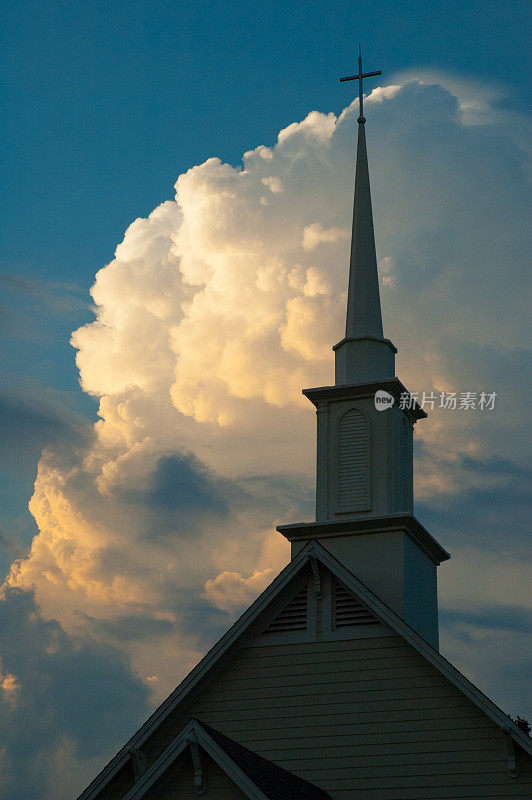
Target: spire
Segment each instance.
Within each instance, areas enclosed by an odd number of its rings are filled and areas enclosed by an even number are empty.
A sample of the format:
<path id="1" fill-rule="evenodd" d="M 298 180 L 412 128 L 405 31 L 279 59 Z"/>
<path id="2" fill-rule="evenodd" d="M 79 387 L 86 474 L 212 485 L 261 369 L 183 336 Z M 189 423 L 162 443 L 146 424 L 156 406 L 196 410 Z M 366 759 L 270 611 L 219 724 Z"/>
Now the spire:
<path id="1" fill-rule="evenodd" d="M 350 265 L 346 328 L 346 338 L 367 337 L 383 338 L 383 332 L 376 257 L 370 187 L 365 134 L 365 119 L 361 115 L 358 120 L 358 136 L 355 189 Z"/>
<path id="2" fill-rule="evenodd" d="M 383 338 L 383 331 L 378 279 L 365 130 L 365 118 L 363 114 L 363 78 L 380 75 L 382 71 L 363 73 L 359 44 L 358 74 L 339 79 L 343 81 L 358 80 L 359 88 L 359 105 L 357 153 L 353 218 L 345 338 L 334 347 L 336 358 L 336 384 L 361 383 L 393 377 L 395 346 L 388 340 Z"/>
<path id="3" fill-rule="evenodd" d="M 346 338 L 372 337 L 382 339 L 383 334 L 375 246 L 365 131 L 365 118 L 363 114 L 363 78 L 382 74 L 380 70 L 363 74 L 362 67 L 361 47 L 359 43 L 358 66 L 358 74 L 339 79 L 343 81 L 358 80 L 359 88 L 359 101 L 358 136 L 355 187 L 347 311 L 346 328 Z"/>

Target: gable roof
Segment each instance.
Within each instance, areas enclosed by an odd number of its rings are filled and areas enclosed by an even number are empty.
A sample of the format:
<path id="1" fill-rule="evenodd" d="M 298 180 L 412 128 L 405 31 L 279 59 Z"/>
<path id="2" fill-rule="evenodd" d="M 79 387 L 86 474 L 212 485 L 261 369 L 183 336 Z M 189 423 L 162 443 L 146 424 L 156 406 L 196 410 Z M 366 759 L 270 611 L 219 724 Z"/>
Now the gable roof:
<path id="1" fill-rule="evenodd" d="M 196 744 L 204 750 L 245 794 L 251 800 L 331 800 L 330 795 L 325 791 L 262 757 L 213 728 L 195 719 L 191 719 L 148 770 L 139 778 L 125 796 L 123 800 L 140 800 L 169 767 L 187 748 Z"/>
<path id="2" fill-rule="evenodd" d="M 499 727 L 527 752 L 532 755 L 532 740 L 511 719 L 351 572 L 316 540 L 311 540 L 303 548 L 176 688 L 84 791 L 77 800 L 93 800 L 106 783 L 124 766 L 130 757 L 131 749 L 140 748 L 158 726 L 211 671 L 223 656 L 240 642 L 250 627 L 305 566 L 311 561 L 319 562 L 341 581 L 382 622 L 387 625 L 412 646 L 465 695 Z"/>

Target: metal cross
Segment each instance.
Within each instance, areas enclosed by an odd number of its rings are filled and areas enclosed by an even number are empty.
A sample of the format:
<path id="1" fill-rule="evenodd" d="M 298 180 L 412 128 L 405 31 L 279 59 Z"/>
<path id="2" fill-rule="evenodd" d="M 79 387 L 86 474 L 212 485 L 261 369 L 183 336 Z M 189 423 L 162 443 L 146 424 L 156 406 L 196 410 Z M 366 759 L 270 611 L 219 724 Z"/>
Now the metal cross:
<path id="1" fill-rule="evenodd" d="M 382 73 L 380 70 L 366 73 L 362 73 L 362 66 L 361 49 L 359 43 L 358 70 L 358 74 L 356 75 L 340 78 L 340 82 L 355 80 L 359 80 L 359 115 L 358 122 L 364 123 L 365 119 L 363 115 L 363 78 L 367 78 L 373 76 L 381 75 Z"/>

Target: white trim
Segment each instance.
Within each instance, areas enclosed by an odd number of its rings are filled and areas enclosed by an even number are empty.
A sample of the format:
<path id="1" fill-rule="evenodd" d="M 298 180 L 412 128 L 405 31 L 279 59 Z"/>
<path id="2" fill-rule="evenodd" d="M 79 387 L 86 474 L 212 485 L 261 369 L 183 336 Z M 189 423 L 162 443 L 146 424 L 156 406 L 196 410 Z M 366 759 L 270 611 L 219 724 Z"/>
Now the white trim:
<path id="1" fill-rule="evenodd" d="M 235 763 L 215 741 L 198 725 L 197 726 L 201 734 L 198 731 L 198 740 L 200 744 L 211 757 L 217 762 L 220 767 L 251 800 L 270 800 L 256 785 Z"/>
<path id="2" fill-rule="evenodd" d="M 122 800 L 140 800 L 153 785 L 190 744 L 189 737 L 195 737 L 197 743 L 218 765 L 245 794 L 251 800 L 270 800 L 211 737 L 196 720 L 190 720 L 149 769 L 124 796 Z"/>
<path id="3" fill-rule="evenodd" d="M 123 800 L 132 800 L 142 797 L 145 792 L 150 788 L 157 779 L 161 777 L 174 760 L 188 747 L 186 740 L 187 736 L 195 734 L 195 728 L 194 721 L 189 721 L 179 734 L 167 747 L 160 756 L 146 772 L 136 781 L 134 785 L 124 796 Z"/>
<path id="4" fill-rule="evenodd" d="M 532 755 L 532 740 L 500 709 L 455 668 L 436 650 L 346 568 L 316 540 L 310 540 L 227 632 L 151 716 L 76 800 L 94 800 L 98 793 L 126 762 L 129 757 L 128 749 L 132 747 L 139 748 L 155 729 L 208 673 L 215 664 L 240 638 L 282 589 L 288 584 L 310 557 L 317 558 L 350 589 L 360 596 L 361 600 L 386 624 L 398 633 L 446 677 L 503 730 L 507 730 L 513 739 L 528 753 Z"/>

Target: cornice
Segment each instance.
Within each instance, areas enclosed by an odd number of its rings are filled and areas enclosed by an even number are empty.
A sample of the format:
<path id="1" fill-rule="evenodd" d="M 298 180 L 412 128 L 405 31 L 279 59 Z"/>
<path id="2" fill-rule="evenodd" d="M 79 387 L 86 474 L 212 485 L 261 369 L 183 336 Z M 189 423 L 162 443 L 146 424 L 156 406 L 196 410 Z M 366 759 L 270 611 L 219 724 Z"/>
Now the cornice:
<path id="1" fill-rule="evenodd" d="M 366 383 L 319 387 L 302 390 L 302 394 L 306 397 L 316 406 L 320 403 L 332 401 L 349 400 L 358 398 L 374 396 L 377 390 L 384 390 L 393 396 L 398 405 L 402 395 L 409 392 L 398 378 L 394 378 Z M 412 407 L 405 410 L 415 421 L 427 417 L 427 413 L 419 406 L 417 402 L 413 400 Z"/>
<path id="2" fill-rule="evenodd" d="M 407 513 L 400 514 L 372 517 L 345 519 L 331 521 L 299 523 L 277 526 L 276 530 L 291 542 L 315 539 L 324 540 L 328 538 L 346 535 L 360 535 L 387 532 L 403 532 L 423 550 L 437 566 L 444 561 L 450 559 L 450 555 L 431 535 L 417 519 L 414 515 Z"/>

